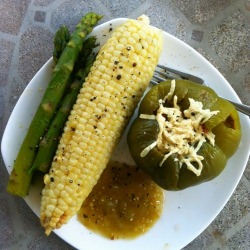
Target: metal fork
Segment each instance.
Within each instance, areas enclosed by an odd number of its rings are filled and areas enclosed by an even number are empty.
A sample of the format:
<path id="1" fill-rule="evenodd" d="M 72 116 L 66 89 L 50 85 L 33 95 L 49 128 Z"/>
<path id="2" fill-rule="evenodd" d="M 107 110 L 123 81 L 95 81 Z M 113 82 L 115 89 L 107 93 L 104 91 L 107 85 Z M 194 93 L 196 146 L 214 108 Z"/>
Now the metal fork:
<path id="1" fill-rule="evenodd" d="M 151 78 L 151 83 L 155 85 L 159 83 L 168 79 L 184 79 L 192 81 L 197 83 L 206 85 L 203 79 L 199 77 L 192 75 L 188 73 L 182 72 L 175 69 L 170 68 L 163 65 L 157 65 L 157 67 L 154 74 L 152 80 Z M 232 103 L 236 108 L 239 111 L 245 114 L 246 115 L 250 116 L 250 106 L 243 104 L 234 102 L 225 98 L 223 99 L 225 99 Z"/>

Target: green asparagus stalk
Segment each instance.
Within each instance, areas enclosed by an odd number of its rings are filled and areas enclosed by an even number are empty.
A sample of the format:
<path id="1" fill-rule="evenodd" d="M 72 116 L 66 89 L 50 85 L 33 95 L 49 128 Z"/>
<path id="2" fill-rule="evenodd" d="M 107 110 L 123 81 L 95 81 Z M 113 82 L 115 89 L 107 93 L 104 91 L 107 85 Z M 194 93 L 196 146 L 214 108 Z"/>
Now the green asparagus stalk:
<path id="1" fill-rule="evenodd" d="M 73 77 L 75 80 L 70 84 L 70 88 L 67 94 L 62 99 L 60 107 L 55 116 L 47 132 L 39 144 L 39 148 L 32 166 L 29 172 L 31 173 L 36 170 L 46 173 L 49 169 L 54 155 L 56 151 L 62 131 L 68 116 L 72 107 L 75 102 L 83 82 L 89 72 L 90 68 L 95 60 L 95 55 L 91 55 L 92 50 L 95 46 L 96 38 L 94 37 L 89 37 L 85 42 L 83 46 L 83 53 L 81 53 L 79 61 L 76 65 L 77 68 L 79 68 L 75 75 Z"/>
<path id="2" fill-rule="evenodd" d="M 63 51 L 70 39 L 70 33 L 67 27 L 65 26 L 61 26 L 56 33 L 53 40 L 54 45 L 53 56 L 54 63 L 57 64 L 58 61 Z"/>
<path id="3" fill-rule="evenodd" d="M 22 197 L 27 195 L 32 177 L 32 174 L 28 173 L 28 172 L 32 165 L 40 140 L 43 136 L 51 121 L 65 90 L 68 81 L 72 72 L 74 65 L 81 50 L 85 36 L 92 31 L 93 27 L 102 17 L 94 13 L 89 13 L 81 19 L 65 48 L 58 62 L 53 71 L 51 79 L 36 113 L 31 123 L 20 149 L 14 164 L 7 186 L 7 191 L 12 194 L 17 195 Z"/>

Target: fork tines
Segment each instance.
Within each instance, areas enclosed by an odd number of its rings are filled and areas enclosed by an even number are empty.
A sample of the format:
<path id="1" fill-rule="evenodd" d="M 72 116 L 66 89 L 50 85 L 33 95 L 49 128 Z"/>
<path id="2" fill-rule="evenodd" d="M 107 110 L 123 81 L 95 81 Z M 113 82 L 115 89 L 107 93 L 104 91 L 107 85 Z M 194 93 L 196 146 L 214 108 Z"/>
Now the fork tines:
<path id="1" fill-rule="evenodd" d="M 198 83 L 203 84 L 203 80 L 200 78 L 196 76 L 180 71 L 167 67 L 163 65 L 157 65 L 157 66 L 152 79 L 151 82 L 153 84 L 157 84 L 160 82 L 165 81 L 168 79 L 184 79 L 193 81 Z"/>

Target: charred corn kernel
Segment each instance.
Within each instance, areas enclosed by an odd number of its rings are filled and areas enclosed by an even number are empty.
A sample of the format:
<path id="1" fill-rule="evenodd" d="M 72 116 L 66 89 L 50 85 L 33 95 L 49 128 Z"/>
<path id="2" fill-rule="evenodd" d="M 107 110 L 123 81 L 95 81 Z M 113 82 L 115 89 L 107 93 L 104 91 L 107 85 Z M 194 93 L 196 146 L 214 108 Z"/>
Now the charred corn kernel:
<path id="1" fill-rule="evenodd" d="M 159 58 L 162 46 L 162 35 L 160 31 L 139 20 L 128 20 L 114 31 L 111 37 L 100 50 L 88 76 L 78 96 L 77 100 L 69 117 L 49 173 L 45 177 L 45 186 L 42 192 L 41 211 L 41 223 L 44 228 L 47 235 L 55 228 L 59 228 L 71 218 L 80 208 L 83 202 L 92 190 L 106 166 L 116 145 L 145 89 L 148 85 L 153 73 Z"/>

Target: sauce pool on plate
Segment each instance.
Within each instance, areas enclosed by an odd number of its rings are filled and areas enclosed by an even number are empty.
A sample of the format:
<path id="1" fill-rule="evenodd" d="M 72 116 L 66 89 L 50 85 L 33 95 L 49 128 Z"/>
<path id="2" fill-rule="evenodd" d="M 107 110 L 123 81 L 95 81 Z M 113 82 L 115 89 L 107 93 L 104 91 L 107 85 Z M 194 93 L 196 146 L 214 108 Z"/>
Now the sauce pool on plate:
<path id="1" fill-rule="evenodd" d="M 162 211 L 164 198 L 164 191 L 152 181 L 150 177 L 137 167 L 113 161 L 109 163 L 98 182 L 88 197 L 83 204 L 78 214 L 78 219 L 89 229 L 111 239 L 128 238 L 134 238 L 148 231 L 160 217 Z"/>

